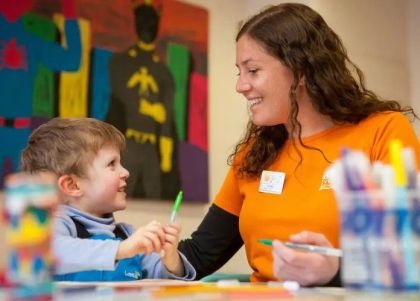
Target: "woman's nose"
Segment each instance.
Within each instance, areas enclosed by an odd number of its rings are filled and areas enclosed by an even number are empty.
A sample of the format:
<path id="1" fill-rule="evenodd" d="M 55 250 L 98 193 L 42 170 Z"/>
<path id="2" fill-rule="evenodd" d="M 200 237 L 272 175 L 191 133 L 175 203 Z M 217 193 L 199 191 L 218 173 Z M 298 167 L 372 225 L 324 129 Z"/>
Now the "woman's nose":
<path id="1" fill-rule="evenodd" d="M 239 93 L 243 93 L 249 91 L 251 87 L 251 85 L 240 76 L 239 75 L 236 85 L 236 91 Z"/>

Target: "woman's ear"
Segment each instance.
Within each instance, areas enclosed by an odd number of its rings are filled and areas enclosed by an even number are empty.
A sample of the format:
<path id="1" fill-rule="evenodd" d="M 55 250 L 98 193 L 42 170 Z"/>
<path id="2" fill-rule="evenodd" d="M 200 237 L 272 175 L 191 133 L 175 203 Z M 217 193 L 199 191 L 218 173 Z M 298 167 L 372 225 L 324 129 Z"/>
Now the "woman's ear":
<path id="1" fill-rule="evenodd" d="M 67 175 L 63 175 L 58 178 L 58 187 L 62 193 L 66 195 L 66 196 L 75 197 L 79 197 L 82 195 L 82 191 L 79 186 L 77 182 L 77 177 L 74 175 L 65 174 Z"/>
<path id="2" fill-rule="evenodd" d="M 305 86 L 306 84 L 306 80 L 305 76 L 302 75 L 299 80 L 298 86 Z"/>

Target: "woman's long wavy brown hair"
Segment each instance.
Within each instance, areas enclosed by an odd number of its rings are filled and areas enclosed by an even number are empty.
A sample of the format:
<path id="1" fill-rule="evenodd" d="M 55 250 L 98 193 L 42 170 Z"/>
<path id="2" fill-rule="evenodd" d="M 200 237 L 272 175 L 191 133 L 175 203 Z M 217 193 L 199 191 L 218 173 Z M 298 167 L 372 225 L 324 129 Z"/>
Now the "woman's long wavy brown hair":
<path id="1" fill-rule="evenodd" d="M 365 87 L 364 76 L 361 70 L 350 60 L 339 36 L 330 28 L 319 14 L 303 4 L 285 3 L 275 6 L 271 6 L 252 17 L 242 25 L 236 37 L 236 42 L 244 35 L 249 36 L 263 46 L 267 52 L 277 58 L 292 71 L 294 79 L 289 92 L 291 108 L 289 116 L 290 130 L 297 137 L 300 144 L 304 147 L 322 151 L 304 144 L 301 137 L 301 125 L 297 119 L 299 108 L 296 96 L 299 79 L 304 78 L 307 91 L 314 104 L 315 108 L 322 114 L 329 116 L 336 123 L 357 123 L 373 113 L 387 111 L 397 111 L 410 115 L 413 119 L 417 117 L 411 107 L 402 107 L 397 101 L 380 99 L 376 94 Z M 229 157 L 228 162 L 233 165 L 240 176 L 251 177 L 256 177 L 274 161 L 289 135 L 284 124 L 273 126 L 256 126 L 250 121 L 245 135 L 236 146 L 234 151 Z M 236 155 L 244 150 L 244 158 L 237 167 L 233 162 Z M 350 68 L 354 69 L 356 76 L 352 74 Z M 301 164 L 303 159 L 298 149 Z"/>

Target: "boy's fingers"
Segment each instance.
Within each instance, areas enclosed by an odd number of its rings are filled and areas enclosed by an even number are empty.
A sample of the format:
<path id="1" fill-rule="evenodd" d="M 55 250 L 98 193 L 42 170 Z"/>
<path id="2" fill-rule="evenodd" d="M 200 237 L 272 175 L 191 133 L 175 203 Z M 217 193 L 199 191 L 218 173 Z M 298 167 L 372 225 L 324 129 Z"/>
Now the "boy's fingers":
<path id="1" fill-rule="evenodd" d="M 173 229 L 175 229 L 179 232 L 180 232 L 182 228 L 180 223 L 177 222 L 173 222 L 173 223 L 166 225 L 167 226 Z"/>
<path id="2" fill-rule="evenodd" d="M 149 239 L 153 248 L 153 250 L 157 251 L 160 250 L 161 246 L 162 246 L 161 242 L 159 238 L 155 233 L 151 232 L 146 232 L 145 235 L 146 238 Z"/>
<path id="3" fill-rule="evenodd" d="M 143 250 L 146 250 L 144 251 L 146 254 L 150 254 L 153 248 L 152 243 L 147 237 L 142 237 L 139 242 L 140 252 Z"/>
<path id="4" fill-rule="evenodd" d="M 178 224 L 167 224 L 169 225 L 165 225 L 163 228 L 165 232 L 165 233 L 169 233 L 175 235 L 179 235 L 181 232 L 181 226 Z"/>
<path id="5" fill-rule="evenodd" d="M 165 228 L 164 226 L 164 231 L 166 235 L 169 234 L 174 235 L 178 235 L 179 231 L 178 229 L 168 226 L 166 226 Z"/>
<path id="6" fill-rule="evenodd" d="M 172 235 L 168 234 L 170 235 L 166 235 L 165 238 L 165 242 L 167 242 L 171 243 L 171 244 L 177 240 L 177 236 Z"/>
<path id="7" fill-rule="evenodd" d="M 163 243 L 165 239 L 165 233 L 161 226 L 153 226 L 149 228 L 150 231 L 155 233 L 158 237 L 160 239 L 161 243 Z"/>

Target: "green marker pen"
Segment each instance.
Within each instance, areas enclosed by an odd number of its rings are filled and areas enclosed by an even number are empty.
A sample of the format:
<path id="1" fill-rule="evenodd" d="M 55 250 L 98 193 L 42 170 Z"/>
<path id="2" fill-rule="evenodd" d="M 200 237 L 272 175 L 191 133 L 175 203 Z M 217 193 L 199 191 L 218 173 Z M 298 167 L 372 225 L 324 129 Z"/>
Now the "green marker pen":
<path id="1" fill-rule="evenodd" d="M 259 239 L 258 242 L 263 244 L 265 245 L 272 246 L 272 240 L 268 239 Z"/>
<path id="2" fill-rule="evenodd" d="M 175 221 L 176 215 L 179 210 L 182 201 L 183 195 L 182 189 L 178 194 L 176 198 L 173 206 L 172 211 L 170 218 L 170 221 L 171 223 Z"/>

